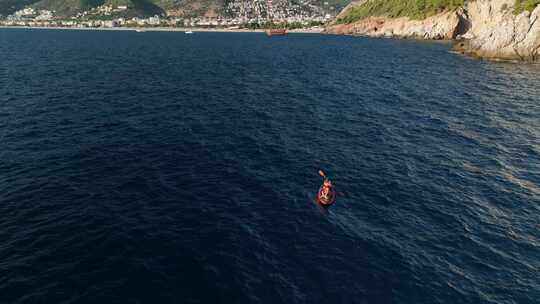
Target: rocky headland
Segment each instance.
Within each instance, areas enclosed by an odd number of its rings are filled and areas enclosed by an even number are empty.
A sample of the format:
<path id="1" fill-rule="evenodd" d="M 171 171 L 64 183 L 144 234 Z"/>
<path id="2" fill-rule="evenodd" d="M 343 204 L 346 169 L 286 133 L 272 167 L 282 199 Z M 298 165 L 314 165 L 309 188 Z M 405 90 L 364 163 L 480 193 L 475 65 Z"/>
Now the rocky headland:
<path id="1" fill-rule="evenodd" d="M 326 29 L 327 33 L 357 35 L 375 37 L 406 38 L 440 40 L 456 40 L 453 50 L 472 56 L 496 60 L 513 60 L 540 63 L 540 6 L 533 2 L 533 8 L 530 4 L 527 10 L 517 7 L 520 1 L 512 0 L 484 0 L 466 1 L 458 7 L 442 11 L 424 18 L 413 18 L 406 16 L 395 16 L 391 17 L 382 15 L 363 16 L 357 20 L 347 20 L 353 10 L 376 0 L 362 0 L 351 4 L 337 17 L 335 22 Z"/>

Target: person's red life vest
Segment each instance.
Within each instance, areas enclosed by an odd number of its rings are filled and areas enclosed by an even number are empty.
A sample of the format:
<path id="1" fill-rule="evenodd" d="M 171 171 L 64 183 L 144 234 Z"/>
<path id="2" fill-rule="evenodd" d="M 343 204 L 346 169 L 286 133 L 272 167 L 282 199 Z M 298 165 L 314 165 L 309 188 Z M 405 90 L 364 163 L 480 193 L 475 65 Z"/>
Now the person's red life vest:
<path id="1" fill-rule="evenodd" d="M 329 206 L 335 203 L 336 195 L 336 193 L 334 187 L 327 186 L 323 185 L 324 186 L 321 186 L 317 194 L 317 202 L 322 205 L 325 206 Z M 326 189 L 326 194 L 325 192 Z"/>

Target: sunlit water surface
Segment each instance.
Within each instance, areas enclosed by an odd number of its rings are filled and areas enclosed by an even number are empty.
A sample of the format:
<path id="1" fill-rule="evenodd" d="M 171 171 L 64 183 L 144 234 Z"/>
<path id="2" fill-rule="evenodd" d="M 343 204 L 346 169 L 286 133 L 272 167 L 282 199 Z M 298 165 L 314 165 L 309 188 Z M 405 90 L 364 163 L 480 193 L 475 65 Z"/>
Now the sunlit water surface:
<path id="1" fill-rule="evenodd" d="M 449 53 L 449 44 L 301 34 L 269 38 L 260 33 L 155 33 L 0 29 L 0 303 L 499 303 L 536 303 L 540 302 L 540 66 L 477 61 Z M 325 212 L 313 203 L 321 179 L 316 172 L 322 168 L 330 174 L 342 194 L 333 208 Z"/>

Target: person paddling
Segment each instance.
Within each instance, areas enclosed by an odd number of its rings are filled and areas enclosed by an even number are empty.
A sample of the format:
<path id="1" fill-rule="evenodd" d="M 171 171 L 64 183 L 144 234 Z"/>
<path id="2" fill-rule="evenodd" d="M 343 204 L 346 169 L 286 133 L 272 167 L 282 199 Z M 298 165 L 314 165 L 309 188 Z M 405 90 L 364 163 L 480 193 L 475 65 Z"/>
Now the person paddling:
<path id="1" fill-rule="evenodd" d="M 327 178 L 326 178 L 323 183 L 321 190 L 321 196 L 324 200 L 328 200 L 330 197 L 328 196 L 332 193 L 331 192 L 333 186 L 331 180 L 330 180 Z"/>
<path id="2" fill-rule="evenodd" d="M 317 194 L 317 200 L 320 204 L 325 206 L 329 206 L 335 203 L 336 195 L 335 189 L 333 184 L 331 181 L 321 169 L 319 173 L 324 179 L 323 184 L 320 188 Z"/>

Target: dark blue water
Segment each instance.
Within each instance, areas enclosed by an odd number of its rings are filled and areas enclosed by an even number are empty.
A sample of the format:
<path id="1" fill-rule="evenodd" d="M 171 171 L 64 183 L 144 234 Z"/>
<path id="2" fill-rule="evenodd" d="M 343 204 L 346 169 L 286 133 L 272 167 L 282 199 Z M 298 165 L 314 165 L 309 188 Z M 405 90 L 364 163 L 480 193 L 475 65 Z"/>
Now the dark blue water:
<path id="1" fill-rule="evenodd" d="M 0 303 L 540 303 L 540 66 L 483 62 L 451 54 L 448 44 L 300 34 L 269 38 L 262 34 L 96 32 L 0 29 Z M 321 182 L 317 170 L 327 170 L 343 194 L 329 211 L 324 211 L 314 204 L 314 195 Z"/>

